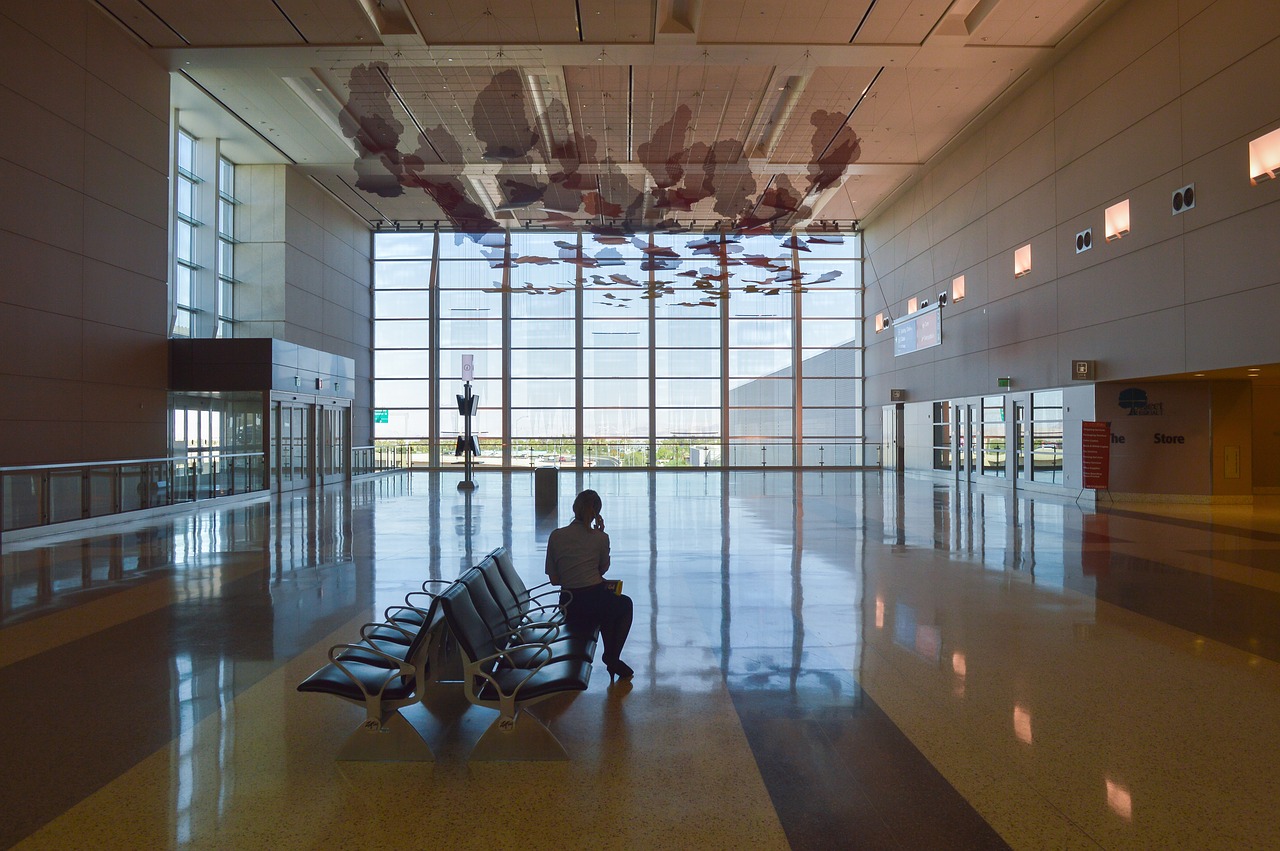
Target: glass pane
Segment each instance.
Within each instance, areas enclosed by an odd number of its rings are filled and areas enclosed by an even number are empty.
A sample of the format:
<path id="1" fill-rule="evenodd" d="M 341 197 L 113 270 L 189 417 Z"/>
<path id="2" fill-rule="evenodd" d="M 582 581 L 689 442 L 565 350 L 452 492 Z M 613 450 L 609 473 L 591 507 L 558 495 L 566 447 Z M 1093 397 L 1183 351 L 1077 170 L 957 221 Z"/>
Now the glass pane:
<path id="1" fill-rule="evenodd" d="M 447 319 L 440 322 L 440 346 L 444 348 L 465 349 L 500 348 L 502 344 L 502 324 L 495 320 L 463 320 Z"/>
<path id="2" fill-rule="evenodd" d="M 764 319 L 731 319 L 729 335 L 731 347 L 770 347 L 789 348 L 792 343 L 792 329 L 790 320 Z"/>
<path id="3" fill-rule="evenodd" d="M 489 350 L 465 349 L 467 350 L 444 350 L 440 351 L 439 370 L 443 379 L 455 382 L 460 392 L 462 385 L 462 360 L 464 355 L 471 355 L 473 362 L 473 373 L 476 380 L 500 377 L 502 373 L 502 364 L 501 351 Z"/>
<path id="4" fill-rule="evenodd" d="M 792 412 L 790 408 L 782 409 L 731 409 L 729 413 L 730 437 L 789 437 L 793 429 Z"/>
<path id="5" fill-rule="evenodd" d="M 189 267 L 180 264 L 175 267 L 175 300 L 177 304 L 188 307 L 192 306 L 193 270 Z"/>
<path id="6" fill-rule="evenodd" d="M 571 379 L 544 379 L 542 380 L 515 380 L 511 382 L 512 402 L 513 407 L 572 407 L 576 405 L 575 381 Z"/>
<path id="7" fill-rule="evenodd" d="M 374 238 L 374 246 L 375 258 L 379 260 L 390 259 L 417 258 L 430 259 L 433 253 L 434 233 L 375 233 Z"/>
<path id="8" fill-rule="evenodd" d="M 685 409 L 659 409 L 656 413 L 657 435 L 662 436 L 693 436 L 718 437 L 720 433 L 721 421 L 720 409 L 689 408 Z"/>
<path id="9" fill-rule="evenodd" d="M 571 409 L 540 408 L 536 409 L 521 409 L 515 408 L 512 412 L 512 433 L 514 437 L 571 437 L 575 430 L 575 412 Z"/>
<path id="10" fill-rule="evenodd" d="M 790 408 L 792 401 L 792 381 L 788 379 L 758 379 L 753 381 L 742 383 L 735 387 L 731 386 L 729 396 L 731 406 L 786 406 Z"/>
<path id="11" fill-rule="evenodd" d="M 629 321 L 621 320 L 594 320 L 584 323 L 584 348 L 648 347 L 648 322 L 642 319 Z"/>
<path id="12" fill-rule="evenodd" d="M 623 406 L 648 406 L 649 400 L 648 379 L 628 379 L 612 378 L 610 379 L 585 379 L 583 383 L 584 405 L 592 407 Z"/>
<path id="13" fill-rule="evenodd" d="M 648 432 L 648 409 L 587 409 L 583 411 L 584 419 L 584 437 L 645 437 Z"/>
<path id="14" fill-rule="evenodd" d="M 394 408 L 427 407 L 429 403 L 429 380 L 392 380 L 379 378 L 374 383 L 374 405 L 378 408 Z"/>
<path id="15" fill-rule="evenodd" d="M 380 319 L 403 318 L 428 318 L 430 304 L 429 291 L 392 291 L 375 292 L 374 298 L 375 317 Z"/>
<path id="16" fill-rule="evenodd" d="M 824 348 L 831 348 L 855 341 L 857 322 L 851 319 L 833 320 L 806 320 L 802 320 L 801 327 L 803 345 L 807 347 Z"/>
<path id="17" fill-rule="evenodd" d="M 802 382 L 802 396 L 805 407 L 850 407 L 856 404 L 856 381 L 852 379 L 806 378 Z"/>
<path id="18" fill-rule="evenodd" d="M 857 292 L 853 290 L 838 290 L 814 289 L 802 295 L 801 313 L 804 318 L 847 317 L 857 317 Z"/>
<path id="19" fill-rule="evenodd" d="M 575 345 L 575 333 L 573 319 L 556 320 L 548 319 L 546 320 L 513 320 L 511 324 L 512 328 L 512 345 L 519 348 L 552 346 L 561 347 Z"/>
<path id="20" fill-rule="evenodd" d="M 511 362 L 512 378 L 532 377 L 573 377 L 575 370 L 575 352 L 571 350 L 518 350 L 513 352 Z"/>
<path id="21" fill-rule="evenodd" d="M 587 350 L 583 352 L 583 363 L 584 375 L 588 378 L 601 378 L 645 376 L 649 375 L 648 350 L 642 349 L 606 349 L 604 350 Z"/>
<path id="22" fill-rule="evenodd" d="M 698 407 L 719 406 L 721 385 L 719 379 L 671 378 L 661 378 L 656 381 L 656 397 L 655 404 L 662 407 Z"/>
<path id="23" fill-rule="evenodd" d="M 719 349 L 692 349 L 688 350 L 672 349 L 658 349 L 656 353 L 656 375 L 660 377 L 719 377 L 721 364 Z"/>
<path id="24" fill-rule="evenodd" d="M 387 414 L 387 423 L 374 422 L 374 438 L 379 439 L 410 438 L 427 438 L 429 434 L 429 410 L 389 410 Z"/>
<path id="25" fill-rule="evenodd" d="M 178 134 L 177 149 L 177 160 L 179 168 L 194 173 L 195 169 L 194 163 L 195 157 L 195 138 L 184 131 L 180 130 Z"/>
<path id="26" fill-rule="evenodd" d="M 405 350 L 379 351 L 375 352 L 375 374 L 380 378 L 426 378 L 429 374 L 429 350 Z"/>
<path id="27" fill-rule="evenodd" d="M 729 357 L 730 376 L 737 378 L 742 377 L 747 378 L 770 375 L 789 370 L 791 363 L 791 353 L 789 349 L 749 349 L 745 350 L 731 350 Z"/>
<path id="28" fill-rule="evenodd" d="M 378 320 L 374 322 L 375 330 L 374 340 L 376 348 L 419 348 L 428 344 L 429 323 L 425 321 L 391 320 Z"/>
<path id="29" fill-rule="evenodd" d="M 375 262 L 374 277 L 374 285 L 376 289 L 425 289 L 430 285 L 431 262 L 406 262 Z"/>
<path id="30" fill-rule="evenodd" d="M 658 319 L 656 323 L 656 346 L 663 347 L 698 348 L 704 347 L 717 348 L 720 344 L 721 336 L 720 332 L 721 324 L 719 319 L 671 320 Z"/>

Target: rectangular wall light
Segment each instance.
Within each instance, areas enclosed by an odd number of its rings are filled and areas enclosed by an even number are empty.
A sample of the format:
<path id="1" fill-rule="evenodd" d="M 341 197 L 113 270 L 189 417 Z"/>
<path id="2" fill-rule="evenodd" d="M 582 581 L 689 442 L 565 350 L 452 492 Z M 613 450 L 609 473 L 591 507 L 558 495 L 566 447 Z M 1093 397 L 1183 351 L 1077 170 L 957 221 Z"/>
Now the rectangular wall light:
<path id="1" fill-rule="evenodd" d="M 1028 274 L 1032 269 L 1031 245 L 1027 244 L 1015 250 L 1014 259 L 1014 277 L 1019 278 Z"/>
<path id="2" fill-rule="evenodd" d="M 908 301 L 908 305 L 907 310 L 908 314 L 912 314 L 918 310 L 918 297 L 911 297 Z"/>
<path id="3" fill-rule="evenodd" d="M 886 327 L 885 318 L 885 314 L 882 312 L 875 315 L 875 331 L 877 334 L 883 331 Z"/>
<path id="4" fill-rule="evenodd" d="M 956 276 L 952 281 L 952 293 L 951 297 L 953 302 L 961 300 L 965 297 L 965 275 Z"/>
<path id="5" fill-rule="evenodd" d="M 1267 179 L 1275 179 L 1277 170 L 1280 171 L 1280 128 L 1249 142 L 1250 176 L 1251 184 L 1256 186 L 1260 182 Z"/>
<path id="6" fill-rule="evenodd" d="M 1129 199 L 1126 199 L 1106 209 L 1104 218 L 1105 224 L 1105 238 L 1107 242 L 1119 239 L 1130 232 L 1130 206 Z"/>

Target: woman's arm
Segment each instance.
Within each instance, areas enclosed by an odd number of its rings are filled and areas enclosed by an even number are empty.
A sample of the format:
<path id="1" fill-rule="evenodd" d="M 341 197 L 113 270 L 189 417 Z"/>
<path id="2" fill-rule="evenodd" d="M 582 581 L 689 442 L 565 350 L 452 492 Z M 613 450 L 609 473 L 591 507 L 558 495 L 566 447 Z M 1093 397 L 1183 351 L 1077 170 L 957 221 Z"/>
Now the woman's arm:
<path id="1" fill-rule="evenodd" d="M 556 566 L 556 562 L 554 542 L 554 532 L 548 539 L 545 564 L 545 572 L 552 584 L 560 585 L 559 575 Z"/>

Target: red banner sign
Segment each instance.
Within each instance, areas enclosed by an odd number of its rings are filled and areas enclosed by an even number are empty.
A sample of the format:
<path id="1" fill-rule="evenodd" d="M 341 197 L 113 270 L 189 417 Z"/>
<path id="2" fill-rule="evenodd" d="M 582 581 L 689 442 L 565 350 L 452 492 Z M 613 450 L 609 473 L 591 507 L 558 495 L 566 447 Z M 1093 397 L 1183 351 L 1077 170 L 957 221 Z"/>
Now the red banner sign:
<path id="1" fill-rule="evenodd" d="M 1082 460 L 1084 487 L 1092 489 L 1108 489 L 1111 439 L 1110 422 L 1082 422 Z"/>

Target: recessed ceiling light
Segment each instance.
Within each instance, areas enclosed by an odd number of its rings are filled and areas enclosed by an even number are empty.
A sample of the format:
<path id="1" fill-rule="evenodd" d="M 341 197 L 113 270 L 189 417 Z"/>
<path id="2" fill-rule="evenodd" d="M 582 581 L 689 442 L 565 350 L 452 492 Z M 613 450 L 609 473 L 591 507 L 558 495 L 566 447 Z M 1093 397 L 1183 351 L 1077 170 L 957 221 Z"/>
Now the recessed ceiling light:
<path id="1" fill-rule="evenodd" d="M 1203 377 L 1206 375 L 1203 373 L 1195 373 L 1194 376 L 1197 377 Z"/>

